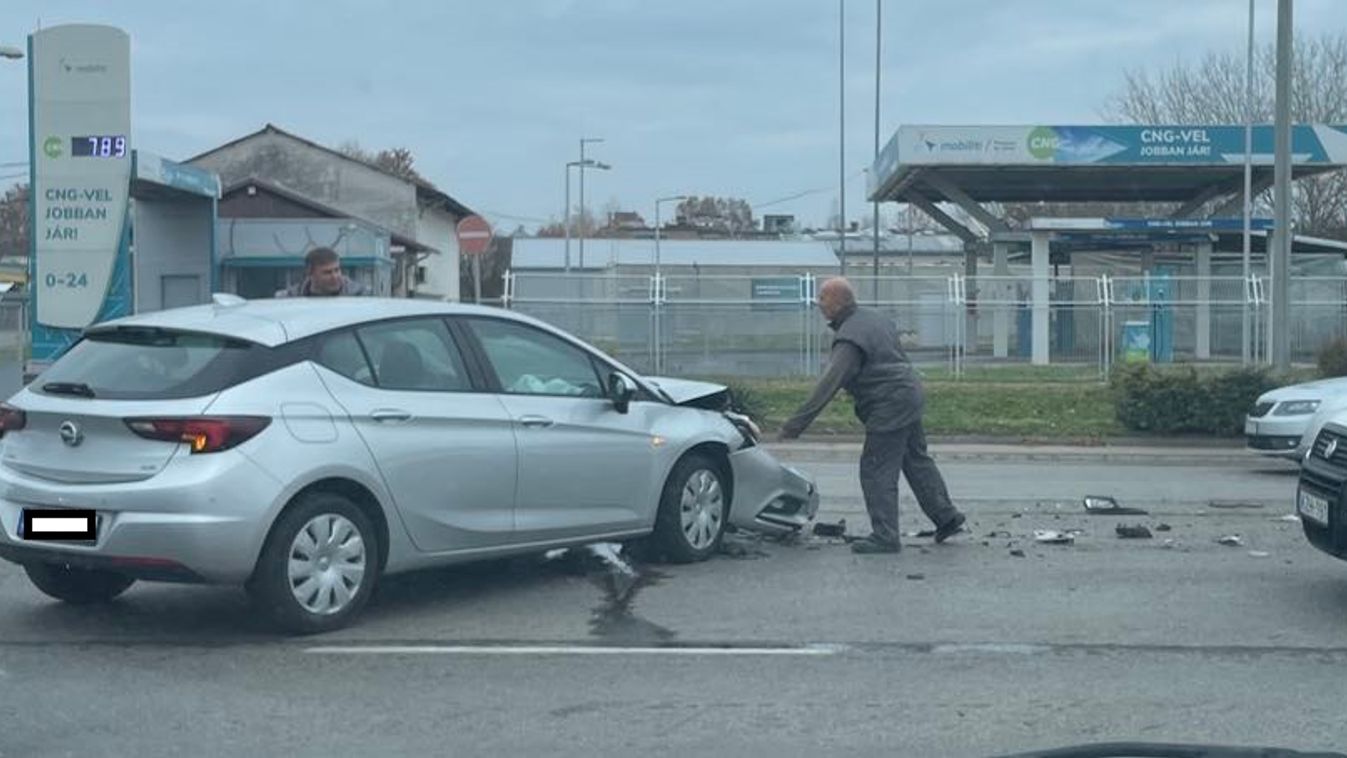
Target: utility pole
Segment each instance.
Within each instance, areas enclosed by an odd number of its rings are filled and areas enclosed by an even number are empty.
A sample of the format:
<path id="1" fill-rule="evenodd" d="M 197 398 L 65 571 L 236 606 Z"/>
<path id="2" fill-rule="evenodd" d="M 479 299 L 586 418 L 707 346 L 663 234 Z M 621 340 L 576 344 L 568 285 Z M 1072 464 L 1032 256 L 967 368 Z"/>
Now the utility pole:
<path id="1" fill-rule="evenodd" d="M 1247 290 L 1251 272 L 1252 160 L 1253 82 L 1254 68 L 1253 60 L 1254 48 L 1255 0 L 1249 0 L 1249 11 L 1247 35 L 1246 68 L 1244 184 L 1242 256 L 1242 276 Z M 1242 364 L 1248 366 L 1251 361 L 1251 315 L 1246 296 L 1246 302 L 1242 316 L 1242 345 L 1241 354 Z"/>
<path id="2" fill-rule="evenodd" d="M 1290 312 L 1289 293 L 1290 256 L 1294 231 L 1290 220 L 1291 149 L 1292 137 L 1290 115 L 1291 97 L 1292 21 L 1293 17 L 1292 0 L 1278 0 L 1276 56 L 1275 129 L 1275 158 L 1274 173 L 1275 195 L 1274 229 L 1276 244 L 1272 260 L 1273 308 L 1271 331 L 1273 335 L 1273 368 L 1281 373 L 1289 370 L 1291 361 L 1289 317 Z"/>
<path id="3" fill-rule="evenodd" d="M 845 243 L 846 239 L 845 164 L 845 0 L 839 0 L 839 171 L 839 270 L 841 275 L 845 277 L 846 253 Z"/>
<path id="4" fill-rule="evenodd" d="M 874 143 L 874 162 L 878 160 L 880 148 L 880 110 L 881 78 L 882 0 L 876 0 L 875 74 Z M 874 239 L 873 256 L 873 299 L 875 303 L 879 302 L 880 227 L 880 208 L 877 198 L 873 204 L 873 235 Z"/>

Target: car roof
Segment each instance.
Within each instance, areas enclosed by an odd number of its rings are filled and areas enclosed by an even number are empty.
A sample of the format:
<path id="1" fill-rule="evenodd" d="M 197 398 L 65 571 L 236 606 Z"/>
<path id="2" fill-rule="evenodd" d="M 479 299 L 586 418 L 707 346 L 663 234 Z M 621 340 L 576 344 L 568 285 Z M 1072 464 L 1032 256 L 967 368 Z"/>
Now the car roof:
<path id="1" fill-rule="evenodd" d="M 330 298 L 282 298 L 196 306 L 145 313 L 106 322 L 90 328 L 90 332 L 121 327 L 150 327 L 213 334 L 236 338 L 272 347 L 342 327 L 376 320 L 427 315 L 490 315 L 537 323 L 531 319 L 497 308 L 427 300 L 357 297 Z"/>

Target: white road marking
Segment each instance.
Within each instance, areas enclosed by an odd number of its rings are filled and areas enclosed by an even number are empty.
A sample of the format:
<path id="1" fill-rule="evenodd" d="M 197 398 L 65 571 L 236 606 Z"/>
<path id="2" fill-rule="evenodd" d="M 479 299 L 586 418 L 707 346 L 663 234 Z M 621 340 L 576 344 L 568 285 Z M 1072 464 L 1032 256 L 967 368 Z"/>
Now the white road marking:
<path id="1" fill-rule="evenodd" d="M 320 646 L 305 648 L 304 653 L 336 655 L 374 655 L 383 654 L 406 655 L 436 654 L 443 655 L 508 656 L 626 655 L 671 656 L 829 656 L 842 652 L 845 647 L 838 645 L 808 645 L 797 647 L 765 648 L 739 647 L 658 647 L 579 646 L 549 645 L 497 646 L 432 645 L 370 645 L 366 646 Z"/>

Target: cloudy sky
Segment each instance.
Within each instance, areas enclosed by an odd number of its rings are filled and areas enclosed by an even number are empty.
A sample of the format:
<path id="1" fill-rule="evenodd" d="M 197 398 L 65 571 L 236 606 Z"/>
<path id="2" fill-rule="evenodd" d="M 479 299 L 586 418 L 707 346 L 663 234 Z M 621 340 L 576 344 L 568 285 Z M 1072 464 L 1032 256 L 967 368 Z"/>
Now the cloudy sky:
<path id="1" fill-rule="evenodd" d="M 132 36 L 133 144 L 166 157 L 182 159 L 271 123 L 329 145 L 352 139 L 369 148 L 410 146 L 422 173 L 460 200 L 507 228 L 536 225 L 562 214 L 564 162 L 576 159 L 581 135 L 606 138 L 590 154 L 615 168 L 587 176 L 587 201 L 596 209 L 612 199 L 651 218 L 654 198 L 669 193 L 743 196 L 761 212 L 794 212 L 806 223 L 823 223 L 836 203 L 838 176 L 838 0 L 363 0 L 235 0 L 231 2 L 4 0 L 0 44 L 21 45 L 35 26 L 86 21 L 120 26 Z M 1247 3 L 1240 0 L 883 0 L 881 130 L 884 141 L 900 123 L 1095 123 L 1128 68 L 1157 68 L 1216 49 L 1243 50 Z M 846 0 L 847 215 L 857 217 L 874 140 L 875 1 Z M 0 165 L 26 160 L 26 79 L 22 63 L 0 61 L 0 145 Z M 1297 0 L 1297 30 L 1347 29 L 1347 0 Z M 1257 0 L 1259 42 L 1273 38 L 1276 0 Z"/>

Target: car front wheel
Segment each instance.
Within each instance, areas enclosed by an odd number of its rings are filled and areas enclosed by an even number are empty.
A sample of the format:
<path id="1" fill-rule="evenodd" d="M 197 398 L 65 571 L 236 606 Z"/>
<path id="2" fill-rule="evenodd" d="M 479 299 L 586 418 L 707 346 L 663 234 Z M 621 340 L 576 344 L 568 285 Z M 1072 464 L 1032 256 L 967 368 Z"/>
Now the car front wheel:
<path id="1" fill-rule="evenodd" d="M 372 594 L 380 564 L 380 546 L 370 519 L 350 500 L 340 495 L 320 492 L 306 495 L 280 517 L 268 538 L 247 589 L 256 603 L 281 629 L 298 634 L 313 634 L 339 629 L 356 616 Z"/>
<path id="2" fill-rule="evenodd" d="M 656 521 L 653 541 L 662 555 L 671 562 L 688 563 L 707 559 L 719 548 L 729 514 L 729 493 L 722 466 L 713 458 L 701 453 L 694 453 L 680 460 L 671 473 L 663 490 Z"/>

